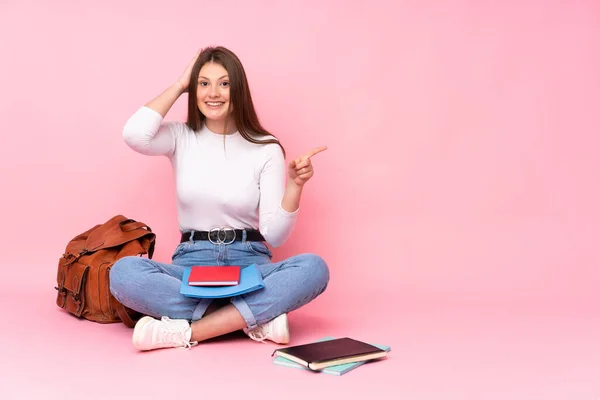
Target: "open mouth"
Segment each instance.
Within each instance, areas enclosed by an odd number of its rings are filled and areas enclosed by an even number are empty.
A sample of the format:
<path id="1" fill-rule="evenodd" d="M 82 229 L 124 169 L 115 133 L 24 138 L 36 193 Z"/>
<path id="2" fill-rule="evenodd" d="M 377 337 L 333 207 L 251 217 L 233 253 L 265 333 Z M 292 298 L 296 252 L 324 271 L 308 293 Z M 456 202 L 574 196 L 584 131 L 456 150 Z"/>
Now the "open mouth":
<path id="1" fill-rule="evenodd" d="M 224 105 L 226 103 L 224 102 L 205 102 L 209 109 L 217 109 Z"/>

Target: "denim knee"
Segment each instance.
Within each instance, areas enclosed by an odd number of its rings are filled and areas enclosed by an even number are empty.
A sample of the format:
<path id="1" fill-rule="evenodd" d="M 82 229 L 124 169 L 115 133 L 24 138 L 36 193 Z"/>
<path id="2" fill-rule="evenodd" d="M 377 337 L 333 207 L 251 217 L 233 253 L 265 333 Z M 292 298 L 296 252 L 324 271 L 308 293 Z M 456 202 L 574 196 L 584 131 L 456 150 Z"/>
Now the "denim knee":
<path id="1" fill-rule="evenodd" d="M 307 269 L 308 274 L 310 281 L 315 287 L 324 289 L 327 285 L 329 281 L 330 277 L 329 270 L 327 263 L 323 259 L 323 258 L 315 254 L 304 254 L 297 256 L 302 259 L 303 263 Z"/>
<path id="2" fill-rule="evenodd" d="M 129 285 L 128 284 L 131 280 L 133 271 L 136 263 L 140 260 L 140 257 L 134 256 L 126 256 L 116 261 L 111 268 L 109 275 L 109 280 L 110 290 L 113 295 L 115 295 L 114 291 L 122 293 L 126 290 Z"/>

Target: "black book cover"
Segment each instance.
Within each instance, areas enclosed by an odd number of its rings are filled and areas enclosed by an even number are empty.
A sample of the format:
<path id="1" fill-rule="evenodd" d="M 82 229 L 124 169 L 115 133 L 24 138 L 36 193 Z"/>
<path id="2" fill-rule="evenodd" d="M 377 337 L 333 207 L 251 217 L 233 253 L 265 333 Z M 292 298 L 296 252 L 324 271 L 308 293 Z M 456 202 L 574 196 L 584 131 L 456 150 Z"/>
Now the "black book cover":
<path id="1" fill-rule="evenodd" d="M 366 343 L 346 337 L 337 339 L 318 342 L 284 348 L 276 350 L 276 352 L 288 354 L 306 362 L 307 364 L 314 363 L 319 363 L 333 360 L 365 355 L 376 353 L 381 353 L 382 349 Z"/>

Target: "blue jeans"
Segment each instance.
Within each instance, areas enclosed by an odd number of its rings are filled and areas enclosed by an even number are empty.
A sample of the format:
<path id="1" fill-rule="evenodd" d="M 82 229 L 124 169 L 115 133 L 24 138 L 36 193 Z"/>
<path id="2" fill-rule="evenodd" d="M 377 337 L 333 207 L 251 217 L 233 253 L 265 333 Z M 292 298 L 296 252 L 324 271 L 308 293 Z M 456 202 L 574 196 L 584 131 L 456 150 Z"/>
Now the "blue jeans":
<path id="1" fill-rule="evenodd" d="M 213 244 L 208 241 L 189 241 L 178 244 L 172 257 L 172 264 L 162 263 L 136 256 L 124 257 L 115 262 L 110 272 L 110 290 L 117 300 L 126 306 L 141 313 L 158 318 L 165 316 L 175 319 L 184 319 L 192 321 L 200 320 L 213 299 L 200 299 L 187 297 L 179 294 L 184 268 L 195 265 L 245 265 L 256 264 L 263 277 L 265 287 L 257 291 L 228 299 L 237 309 L 245 320 L 248 328 L 252 329 L 281 315 L 294 310 L 310 302 L 324 291 L 329 281 L 329 270 L 323 259 L 313 254 L 301 254 L 276 263 L 271 263 L 272 254 L 264 242 L 237 241 L 230 244 Z"/>

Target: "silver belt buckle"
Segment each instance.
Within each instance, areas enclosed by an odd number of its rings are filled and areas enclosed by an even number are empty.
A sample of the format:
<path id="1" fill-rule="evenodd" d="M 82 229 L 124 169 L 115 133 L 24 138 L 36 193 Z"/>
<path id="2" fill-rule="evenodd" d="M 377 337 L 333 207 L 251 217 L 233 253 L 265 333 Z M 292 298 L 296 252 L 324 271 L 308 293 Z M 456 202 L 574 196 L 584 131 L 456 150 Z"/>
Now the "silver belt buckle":
<path id="1" fill-rule="evenodd" d="M 231 227 L 227 226 L 225 227 L 218 227 L 212 228 L 209 232 L 208 236 L 208 240 L 213 244 L 223 244 L 227 245 L 233 243 L 236 238 L 236 231 Z M 225 241 L 227 237 L 227 232 L 232 230 L 233 234 L 233 238 L 229 241 Z M 212 240 L 211 235 L 213 232 L 217 232 L 216 236 L 218 240 L 214 241 Z"/>

